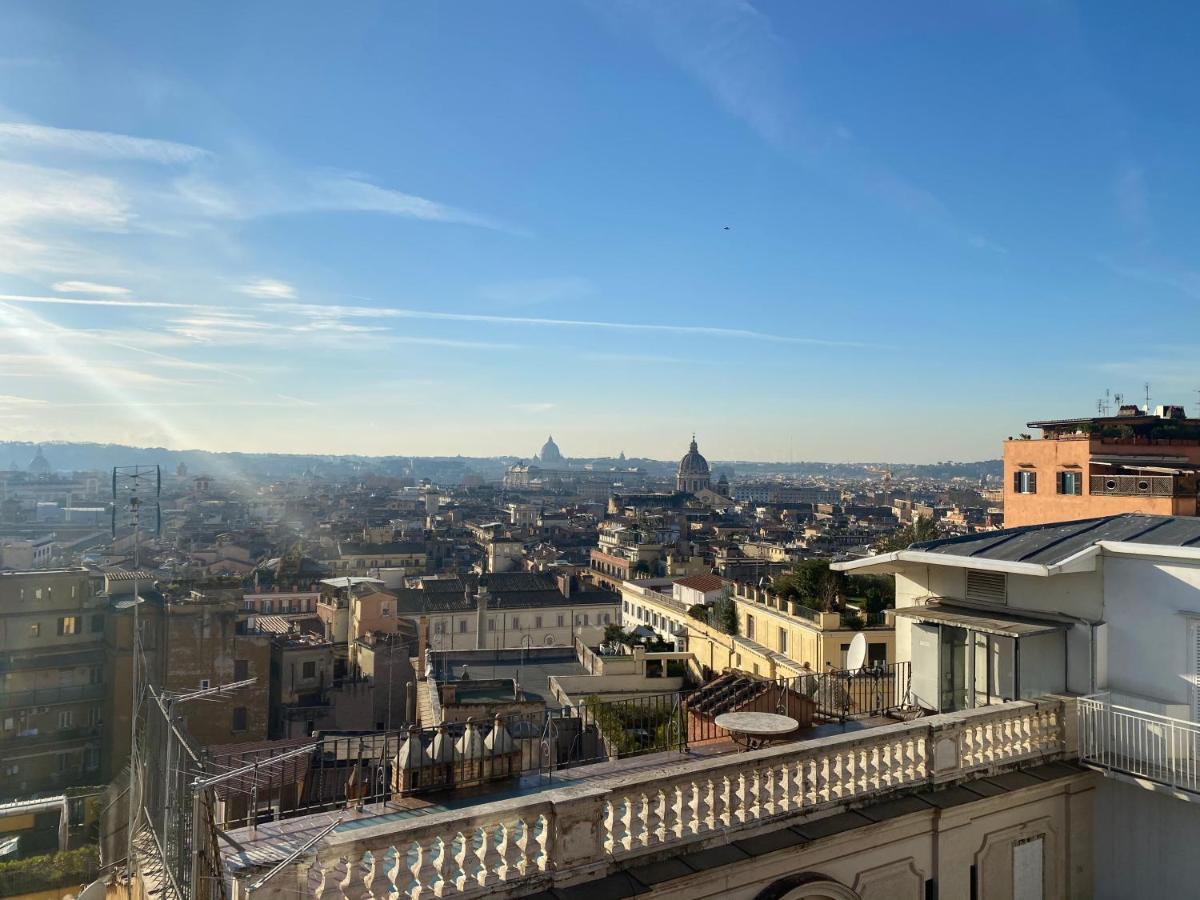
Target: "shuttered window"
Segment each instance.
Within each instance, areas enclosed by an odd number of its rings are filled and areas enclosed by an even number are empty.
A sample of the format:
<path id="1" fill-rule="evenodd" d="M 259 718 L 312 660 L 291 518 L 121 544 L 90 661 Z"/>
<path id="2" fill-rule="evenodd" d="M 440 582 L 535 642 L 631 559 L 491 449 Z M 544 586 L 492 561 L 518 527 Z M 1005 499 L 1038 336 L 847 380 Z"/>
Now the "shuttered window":
<path id="1" fill-rule="evenodd" d="M 966 586 L 965 599 L 991 603 L 1006 603 L 1006 574 L 972 570 L 968 570 L 966 574 Z"/>
<path id="2" fill-rule="evenodd" d="M 1200 622 L 1192 622 L 1191 629 L 1192 673 L 1193 691 L 1193 721 L 1200 722 Z"/>
<path id="3" fill-rule="evenodd" d="M 1031 494 L 1037 492 L 1037 475 L 1035 471 L 1025 471 L 1024 470 L 1014 472 L 1013 481 L 1013 491 L 1016 493 L 1024 493 Z"/>
<path id="4" fill-rule="evenodd" d="M 1082 495 L 1082 473 L 1075 471 L 1060 471 L 1056 473 L 1056 490 L 1059 495 Z"/>

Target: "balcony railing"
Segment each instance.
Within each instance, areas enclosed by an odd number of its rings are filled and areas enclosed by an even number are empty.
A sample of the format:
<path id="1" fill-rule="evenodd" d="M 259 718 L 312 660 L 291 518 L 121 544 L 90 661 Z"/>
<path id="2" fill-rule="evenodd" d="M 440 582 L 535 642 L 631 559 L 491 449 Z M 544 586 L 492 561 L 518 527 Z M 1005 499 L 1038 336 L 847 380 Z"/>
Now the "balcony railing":
<path id="1" fill-rule="evenodd" d="M 1089 493 L 1095 495 L 1131 496 L 1138 495 L 1165 497 L 1176 496 L 1175 478 L 1171 476 L 1121 475 L 1091 475 L 1090 478 Z"/>
<path id="2" fill-rule="evenodd" d="M 1056 760 L 1067 752 L 1063 702 L 1018 701 L 738 754 L 620 772 L 601 780 L 397 821 L 361 822 L 362 827 L 333 832 L 319 851 L 302 859 L 254 892 L 255 900 L 286 900 L 398 896 L 415 900 L 436 897 L 477 897 L 498 892 L 511 896 L 602 874 L 610 865 L 620 866 L 649 854 L 678 853 L 769 824 L 854 803 L 992 774 L 1004 769 Z M 263 872 L 257 869 L 238 873 L 234 897 L 245 900 L 245 885 Z"/>
<path id="3" fill-rule="evenodd" d="M 52 687 L 29 690 L 4 692 L 0 693 L 0 709 L 12 709 L 24 707 L 43 706 L 100 699 L 104 694 L 104 687 L 100 684 Z"/>
<path id="4" fill-rule="evenodd" d="M 1168 717 L 1113 703 L 1111 694 L 1104 692 L 1080 699 L 1078 703 L 1080 760 L 1107 771 L 1135 776 L 1188 792 L 1200 793 L 1200 723 Z"/>

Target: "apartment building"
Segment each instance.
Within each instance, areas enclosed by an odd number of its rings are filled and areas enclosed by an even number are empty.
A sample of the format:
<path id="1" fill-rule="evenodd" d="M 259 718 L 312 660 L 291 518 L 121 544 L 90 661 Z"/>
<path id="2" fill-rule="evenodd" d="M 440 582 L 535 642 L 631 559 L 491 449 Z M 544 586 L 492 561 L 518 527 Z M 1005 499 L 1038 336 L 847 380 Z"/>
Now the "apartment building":
<path id="1" fill-rule="evenodd" d="M 1188 418 L 1181 406 L 1162 406 L 1152 411 L 1122 405 L 1117 415 L 1028 422 L 1028 429 L 1041 432 L 1040 439 L 1025 435 L 1004 442 L 1004 522 L 1009 527 L 1084 519 L 1124 513 L 1176 516 L 1197 516 L 1197 470 L 1200 466 L 1200 419 Z"/>
<path id="2" fill-rule="evenodd" d="M 0 800 L 56 791 L 69 786 L 100 783 L 104 726 L 101 700 L 105 693 L 104 664 L 104 603 L 88 570 L 79 568 L 53 570 L 0 572 Z"/>
<path id="3" fill-rule="evenodd" d="M 728 581 L 709 575 L 680 579 L 647 579 L 622 583 L 622 627 L 629 631 L 640 627 L 652 629 L 660 639 L 692 652 L 697 665 L 715 673 L 730 667 L 772 678 L 845 667 L 851 640 L 861 630 L 868 638 L 868 662 L 883 665 L 896 661 L 894 633 L 890 618 L 864 626 L 850 626 L 839 612 L 819 612 L 754 585 Z M 698 602 L 710 603 L 727 589 L 735 604 L 738 618 L 738 635 L 727 635 L 690 615 L 690 609 Z M 708 589 L 702 593 L 698 601 L 697 587 Z"/>
<path id="4" fill-rule="evenodd" d="M 1096 896 L 1105 897 L 1143 896 L 1151 883 L 1157 896 L 1190 896 L 1200 881 L 1200 863 L 1191 849 L 1200 838 L 1200 568 L 1200 518 L 1126 514 L 1081 521 L 1026 527 L 928 542 L 872 558 L 834 565 L 845 571 L 894 574 L 896 581 L 896 640 L 901 658 L 912 658 L 912 698 L 931 713 L 978 710 L 1012 701 L 1068 692 L 1077 696 L 1078 759 L 1107 776 L 1095 788 Z"/>

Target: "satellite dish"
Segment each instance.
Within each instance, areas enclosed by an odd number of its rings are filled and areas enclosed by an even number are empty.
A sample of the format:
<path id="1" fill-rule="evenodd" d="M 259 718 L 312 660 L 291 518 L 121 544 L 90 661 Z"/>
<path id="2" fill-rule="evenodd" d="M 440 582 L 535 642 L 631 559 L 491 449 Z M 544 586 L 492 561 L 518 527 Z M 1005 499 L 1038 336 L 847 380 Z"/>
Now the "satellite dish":
<path id="1" fill-rule="evenodd" d="M 850 644 L 847 656 L 846 666 L 849 671 L 856 672 L 862 668 L 866 660 L 867 652 L 867 642 L 864 634 L 860 632 L 855 635 Z"/>

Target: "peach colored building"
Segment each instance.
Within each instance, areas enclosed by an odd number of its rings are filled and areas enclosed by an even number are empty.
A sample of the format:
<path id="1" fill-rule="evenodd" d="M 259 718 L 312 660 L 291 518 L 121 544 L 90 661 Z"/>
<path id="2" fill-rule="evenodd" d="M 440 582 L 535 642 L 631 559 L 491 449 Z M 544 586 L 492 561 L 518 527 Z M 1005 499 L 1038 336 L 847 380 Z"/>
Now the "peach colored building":
<path id="1" fill-rule="evenodd" d="M 1187 418 L 1181 407 L 1160 407 L 1153 415 L 1133 406 L 1126 406 L 1115 416 L 1029 422 L 1028 428 L 1042 430 L 1041 438 L 1008 439 L 1004 445 L 1004 510 L 1006 527 L 1085 519 L 1124 513 L 1177 516 L 1197 516 L 1197 470 L 1200 466 L 1200 419 Z"/>

